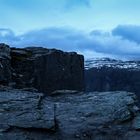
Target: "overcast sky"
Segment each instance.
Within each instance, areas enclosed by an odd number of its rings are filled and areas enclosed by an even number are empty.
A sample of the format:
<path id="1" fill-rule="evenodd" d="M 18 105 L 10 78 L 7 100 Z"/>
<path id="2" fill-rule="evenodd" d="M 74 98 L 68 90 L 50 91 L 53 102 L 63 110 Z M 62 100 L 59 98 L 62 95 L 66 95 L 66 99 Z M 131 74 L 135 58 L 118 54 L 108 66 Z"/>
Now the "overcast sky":
<path id="1" fill-rule="evenodd" d="M 93 57 L 113 57 L 122 59 L 140 59 L 140 7 L 140 0 L 0 0 L 0 42 L 4 42 L 10 45 L 15 47 L 36 46 L 42 46 L 50 48 L 55 48 L 62 49 L 66 51 L 77 51 L 80 53 L 84 54 L 86 58 Z"/>

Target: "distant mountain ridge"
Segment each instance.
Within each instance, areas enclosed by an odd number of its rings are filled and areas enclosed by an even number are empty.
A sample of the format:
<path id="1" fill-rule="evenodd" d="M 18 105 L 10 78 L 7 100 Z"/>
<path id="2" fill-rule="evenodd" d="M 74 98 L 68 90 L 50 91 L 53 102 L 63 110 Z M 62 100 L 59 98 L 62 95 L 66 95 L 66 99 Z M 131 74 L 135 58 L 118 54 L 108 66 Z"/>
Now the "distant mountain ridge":
<path id="1" fill-rule="evenodd" d="M 108 67 L 116 68 L 125 69 L 134 69 L 132 70 L 136 69 L 140 69 L 140 60 L 132 61 L 127 61 L 119 60 L 108 58 L 93 58 L 85 60 L 85 69 L 95 68 Z"/>
<path id="2" fill-rule="evenodd" d="M 86 91 L 90 92 L 93 91 L 101 91 L 99 92 L 108 91 L 125 91 L 132 92 L 136 93 L 140 100 L 140 61 L 126 61 L 118 60 L 107 58 L 96 59 L 94 58 L 95 59 L 90 59 L 85 61 L 85 77 Z"/>

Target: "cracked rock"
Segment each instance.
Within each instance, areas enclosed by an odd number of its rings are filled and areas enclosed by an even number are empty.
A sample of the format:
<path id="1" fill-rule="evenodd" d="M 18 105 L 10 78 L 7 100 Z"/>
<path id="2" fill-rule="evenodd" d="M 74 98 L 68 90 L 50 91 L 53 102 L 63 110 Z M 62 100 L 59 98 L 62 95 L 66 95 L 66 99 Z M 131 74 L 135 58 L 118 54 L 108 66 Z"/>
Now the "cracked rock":
<path id="1" fill-rule="evenodd" d="M 26 91 L 12 90 L 10 91 L 6 91 L 0 92 L 0 119 L 1 129 L 4 129 L 10 126 L 11 127 L 26 128 L 47 129 L 49 130 L 54 129 L 54 118 L 53 105 L 49 100 L 43 109 L 42 108 L 38 108 L 40 101 L 40 97 L 44 96 L 40 93 L 34 93 Z"/>
<path id="2" fill-rule="evenodd" d="M 127 137 L 136 133 L 139 138 L 139 133 L 134 130 L 139 130 L 140 115 L 138 107 L 136 105 L 137 100 L 135 94 L 127 92 L 120 92 L 122 91 L 114 92 L 101 92 L 103 93 L 95 92 L 88 92 L 90 93 L 80 92 L 75 94 L 75 92 L 66 90 L 66 93 L 59 91 L 60 96 L 45 96 L 41 93 L 12 89 L 0 90 L 0 140 L 14 140 L 16 139 L 27 140 L 31 139 L 36 140 L 66 140 L 76 140 L 78 139 L 89 140 L 93 139 L 98 140 L 102 138 L 109 139 L 120 139 L 125 140 L 129 138 Z"/>

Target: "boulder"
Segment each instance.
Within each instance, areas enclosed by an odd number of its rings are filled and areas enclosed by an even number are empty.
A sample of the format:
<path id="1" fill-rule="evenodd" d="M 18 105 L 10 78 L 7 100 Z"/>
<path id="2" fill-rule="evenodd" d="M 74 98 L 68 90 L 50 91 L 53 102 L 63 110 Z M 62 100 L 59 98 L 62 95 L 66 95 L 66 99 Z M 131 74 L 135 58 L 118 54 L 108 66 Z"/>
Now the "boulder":
<path id="1" fill-rule="evenodd" d="M 25 87 L 33 87 L 37 89 L 42 92 L 50 94 L 54 91 L 57 90 L 67 89 L 68 90 L 75 90 L 82 91 L 84 88 L 84 60 L 83 56 L 73 52 L 69 53 L 54 49 L 49 49 L 38 47 L 27 47 L 29 48 L 20 49 L 12 48 L 11 52 L 12 62 L 12 68 L 15 70 L 13 74 L 13 79 L 16 83 L 16 87 L 22 88 Z"/>
<path id="2" fill-rule="evenodd" d="M 11 77 L 11 68 L 10 59 L 11 61 L 10 53 L 10 49 L 8 45 L 1 43 L 0 46 L 0 85 L 8 85 L 9 81 L 10 83 Z"/>

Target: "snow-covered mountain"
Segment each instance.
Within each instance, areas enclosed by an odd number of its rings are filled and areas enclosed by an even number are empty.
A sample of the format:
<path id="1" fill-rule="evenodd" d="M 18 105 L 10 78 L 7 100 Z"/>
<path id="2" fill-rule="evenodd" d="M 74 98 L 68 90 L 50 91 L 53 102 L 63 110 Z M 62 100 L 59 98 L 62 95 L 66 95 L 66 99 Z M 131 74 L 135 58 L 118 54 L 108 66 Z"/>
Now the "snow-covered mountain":
<path id="1" fill-rule="evenodd" d="M 103 58 L 101 59 L 90 59 L 85 61 L 85 79 L 86 91 L 120 91 L 120 90 L 132 92 L 136 93 L 140 100 L 140 61 L 128 61 L 116 60 L 108 58 Z"/>
<path id="2" fill-rule="evenodd" d="M 95 68 L 99 68 L 99 69 L 103 67 L 119 68 L 122 69 L 134 69 L 132 70 L 136 69 L 140 69 L 140 61 L 126 61 L 118 60 L 107 58 L 91 58 L 93 59 L 89 59 L 85 60 L 85 69 Z"/>

